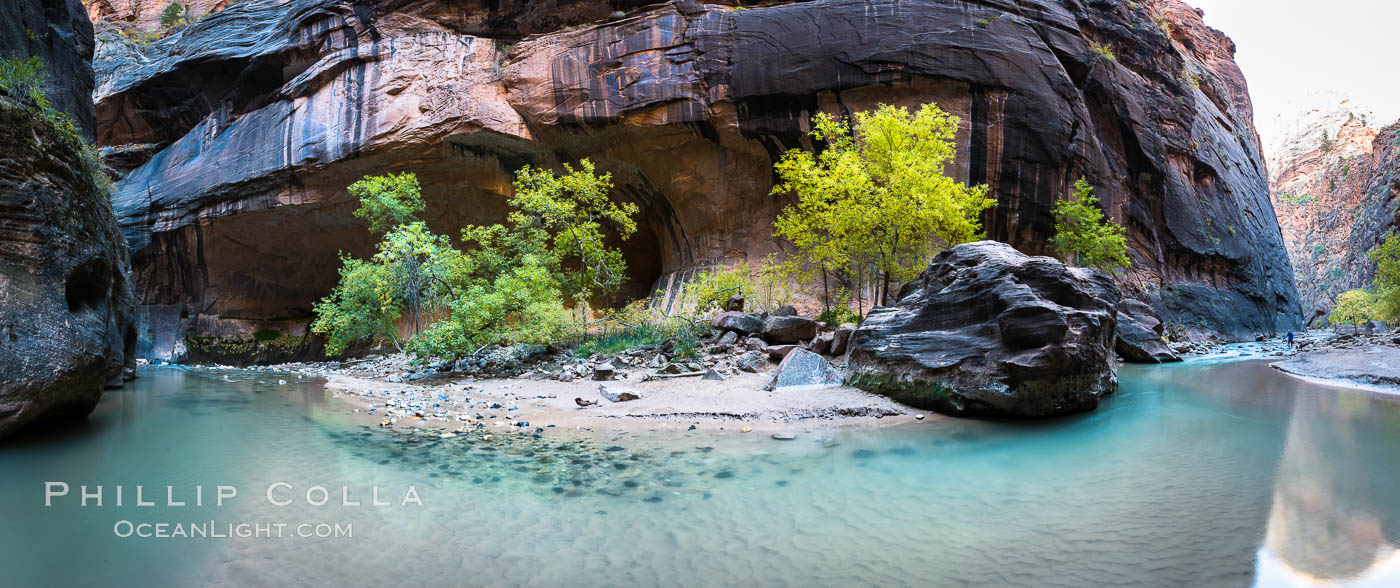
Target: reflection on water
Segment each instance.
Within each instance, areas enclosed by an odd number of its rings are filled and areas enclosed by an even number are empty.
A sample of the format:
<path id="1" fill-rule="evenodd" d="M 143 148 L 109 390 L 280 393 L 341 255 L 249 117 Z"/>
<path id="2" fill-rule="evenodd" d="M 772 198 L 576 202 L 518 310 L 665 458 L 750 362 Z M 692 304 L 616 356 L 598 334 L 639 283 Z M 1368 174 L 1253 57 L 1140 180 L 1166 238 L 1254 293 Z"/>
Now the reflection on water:
<path id="1" fill-rule="evenodd" d="M 1400 426 L 1392 403 L 1362 394 L 1323 394 L 1302 392 L 1297 394 L 1275 486 L 1266 539 L 1261 554 L 1261 575 L 1281 584 L 1335 582 L 1400 586 L 1400 569 L 1396 557 L 1396 546 L 1400 539 L 1400 480 L 1394 459 L 1399 454 L 1396 431 Z"/>
<path id="2" fill-rule="evenodd" d="M 783 442 L 735 432 L 601 434 L 580 438 L 547 428 L 539 440 L 527 435 L 441 437 L 427 432 L 385 431 L 347 421 L 316 383 L 249 373 L 149 369 L 135 386 L 108 395 L 87 423 L 1 443 L 0 552 L 7 555 L 5 579 L 23 585 L 347 584 L 498 585 L 812 585 L 855 584 L 1005 586 L 1282 586 L 1319 582 L 1400 585 L 1397 518 L 1400 514 L 1400 407 L 1395 402 L 1300 382 L 1253 362 L 1189 362 L 1179 366 L 1123 369 L 1121 393 L 1090 414 L 1038 424 L 950 420 L 876 429 L 800 431 L 796 441 Z M 44 480 L 92 485 L 237 486 L 241 496 L 226 507 L 78 507 L 74 501 L 43 508 Z M 125 519 L 155 522 L 204 521 L 322 522 L 354 525 L 354 538 L 125 539 L 114 536 L 113 523 Z M 263 493 L 276 480 L 302 491 L 317 484 L 332 488 L 331 504 L 270 506 Z M 393 507 L 342 506 L 340 486 L 363 502 L 377 485 Z M 416 487 L 424 506 L 398 505 L 409 485 Z"/>

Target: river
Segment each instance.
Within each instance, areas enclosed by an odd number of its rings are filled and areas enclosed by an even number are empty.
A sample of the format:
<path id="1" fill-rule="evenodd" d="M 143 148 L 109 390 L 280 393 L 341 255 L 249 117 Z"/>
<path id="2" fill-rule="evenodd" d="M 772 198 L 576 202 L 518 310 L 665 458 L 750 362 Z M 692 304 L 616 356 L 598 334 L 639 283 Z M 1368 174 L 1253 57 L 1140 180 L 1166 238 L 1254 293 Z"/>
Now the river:
<path id="1" fill-rule="evenodd" d="M 257 372 L 148 368 L 124 389 L 109 392 L 86 422 L 0 442 L 0 551 L 5 585 L 576 585 L 709 586 L 715 585 L 1186 586 L 1400 585 L 1400 401 L 1292 379 L 1257 361 L 1195 361 L 1163 367 L 1124 366 L 1120 392 L 1092 413 L 1036 424 L 945 419 L 873 428 L 811 428 L 789 442 L 733 431 L 581 434 L 553 429 L 483 442 L 475 435 L 443 439 L 434 434 L 385 431 L 354 420 L 317 382 Z"/>

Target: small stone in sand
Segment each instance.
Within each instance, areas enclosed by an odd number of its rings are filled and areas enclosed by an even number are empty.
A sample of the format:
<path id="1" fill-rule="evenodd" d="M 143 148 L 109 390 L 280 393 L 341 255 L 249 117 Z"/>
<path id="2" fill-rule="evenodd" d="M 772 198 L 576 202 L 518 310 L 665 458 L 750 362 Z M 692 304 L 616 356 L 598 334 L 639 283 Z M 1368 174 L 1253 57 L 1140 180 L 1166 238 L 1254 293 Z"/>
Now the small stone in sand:
<path id="1" fill-rule="evenodd" d="M 923 420 L 925 417 L 925 415 L 923 414 L 916 414 L 915 417 L 918 420 Z"/>
<path id="2" fill-rule="evenodd" d="M 788 433 L 775 433 L 770 436 L 776 440 L 793 440 L 796 438 L 794 434 Z"/>
<path id="3" fill-rule="evenodd" d="M 752 431 L 752 427 L 751 427 L 746 426 L 741 428 L 741 432 L 744 433 L 748 433 Z"/>
<path id="4" fill-rule="evenodd" d="M 612 402 L 623 402 L 640 399 L 640 395 L 634 391 L 627 389 L 612 391 L 601 385 L 599 387 L 599 394 L 604 398 Z"/>

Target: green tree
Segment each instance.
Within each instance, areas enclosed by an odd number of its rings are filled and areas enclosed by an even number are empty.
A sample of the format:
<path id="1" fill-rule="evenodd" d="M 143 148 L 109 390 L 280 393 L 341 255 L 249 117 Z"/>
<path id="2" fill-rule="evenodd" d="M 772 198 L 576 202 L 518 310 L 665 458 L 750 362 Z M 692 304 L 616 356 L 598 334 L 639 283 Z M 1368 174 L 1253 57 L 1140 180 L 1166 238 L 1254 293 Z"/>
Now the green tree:
<path id="1" fill-rule="evenodd" d="M 553 234 L 553 251 L 563 263 L 574 266 L 574 278 L 564 285 L 564 293 L 575 300 L 581 316 L 586 313 L 588 300 L 598 294 L 613 294 L 625 280 L 626 264 L 619 249 L 607 247 L 605 229 L 610 228 L 620 239 L 625 240 L 635 233 L 638 208 L 634 203 L 614 203 L 609 196 L 613 185 L 610 173 L 598 175 L 593 162 L 583 159 L 578 170 L 564 163 L 565 174 L 560 176 L 551 171 L 527 166 L 518 171 L 510 204 L 535 221 L 535 226 Z M 514 223 L 518 226 L 527 224 L 522 221 Z"/>
<path id="2" fill-rule="evenodd" d="M 1378 265 L 1373 280 L 1373 285 L 1377 293 L 1376 316 L 1380 320 L 1392 323 L 1400 322 L 1400 234 L 1392 233 L 1379 245 L 1368 253 L 1368 258 Z"/>
<path id="3" fill-rule="evenodd" d="M 813 138 L 826 144 L 819 154 L 796 149 L 786 153 L 774 167 L 779 179 L 772 192 L 776 195 L 794 195 L 797 201 L 785 208 L 775 223 L 775 234 L 793 244 L 809 279 L 821 280 L 827 308 L 831 308 L 827 277 L 849 284 L 862 314 L 864 293 L 870 289 L 876 301 L 890 298 L 891 289 L 916 276 L 936 251 L 981 237 L 980 213 L 994 204 L 985 186 L 969 187 L 945 175 L 945 166 L 955 157 L 954 139 L 960 120 L 930 103 L 911 113 L 907 108 L 882 105 L 874 110 L 854 113 L 852 124 L 821 112 L 814 119 Z"/>
<path id="4" fill-rule="evenodd" d="M 165 7 L 161 14 L 160 22 L 162 27 L 168 29 L 181 24 L 184 24 L 186 12 L 185 7 L 176 2 L 172 2 Z"/>
<path id="5" fill-rule="evenodd" d="M 355 216 L 369 221 L 372 232 L 384 233 L 373 257 L 366 262 L 342 256 L 341 280 L 329 296 L 315 306 L 317 319 L 312 326 L 312 331 L 327 335 L 327 351 L 333 354 L 342 353 L 351 342 L 366 337 L 392 342 L 400 350 L 405 350 L 407 341 L 427 327 L 426 322 L 447 309 L 450 301 L 465 284 L 472 262 L 453 247 L 448 237 L 434 234 L 417 216 L 424 210 L 416 175 L 404 173 L 365 177 L 347 189 L 361 200 Z M 400 337 L 400 327 L 408 329 L 408 337 Z"/>
<path id="6" fill-rule="evenodd" d="M 344 257 L 340 282 L 328 297 L 315 306 L 317 317 L 311 330 L 328 335 L 327 351 L 333 354 L 342 353 L 348 344 L 363 337 L 372 336 L 392 343 L 401 351 L 407 347 L 407 342 L 425 329 L 429 320 L 447 310 L 451 302 L 465 287 L 473 261 L 454 248 L 446 236 L 433 234 L 422 221 L 418 221 L 393 227 L 378 244 L 375 255 L 367 262 Z M 400 328 L 408 329 L 407 337 L 400 337 Z"/>
<path id="7" fill-rule="evenodd" d="M 1055 221 L 1055 235 L 1050 242 L 1059 257 L 1067 263 L 1099 269 L 1113 274 L 1130 267 L 1123 227 L 1105 218 L 1099 207 L 1099 199 L 1092 195 L 1093 188 L 1082 178 L 1076 182 L 1074 198 L 1055 203 L 1053 210 Z"/>
<path id="8" fill-rule="evenodd" d="M 1330 322 L 1334 324 L 1344 324 L 1361 325 L 1377 317 L 1379 297 L 1374 293 L 1358 289 L 1354 289 L 1345 292 L 1338 297 L 1335 307 L 1329 317 Z"/>

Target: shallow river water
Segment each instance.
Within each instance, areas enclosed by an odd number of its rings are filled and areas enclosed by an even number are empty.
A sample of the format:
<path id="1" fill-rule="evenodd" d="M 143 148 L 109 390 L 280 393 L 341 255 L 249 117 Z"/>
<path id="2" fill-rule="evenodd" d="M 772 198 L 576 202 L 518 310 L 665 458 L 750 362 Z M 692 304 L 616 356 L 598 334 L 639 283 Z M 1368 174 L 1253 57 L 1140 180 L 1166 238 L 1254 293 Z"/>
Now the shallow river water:
<path id="1" fill-rule="evenodd" d="M 435 434 L 384 431 L 351 421 L 315 382 L 260 373 L 148 368 L 127 388 L 109 393 L 85 423 L 0 442 L 0 585 L 570 585 L 712 586 L 717 585 L 1184 586 L 1400 585 L 1400 402 L 1287 378 L 1258 361 L 1196 362 L 1164 367 L 1124 367 L 1120 393 L 1091 414 L 1043 423 L 997 423 L 944 419 L 877 428 L 809 429 L 790 442 L 734 431 L 648 432 L 583 435 L 546 428 L 543 434 L 441 439 Z M 215 505 L 220 485 L 238 494 Z M 135 487 L 154 506 L 136 506 Z"/>

